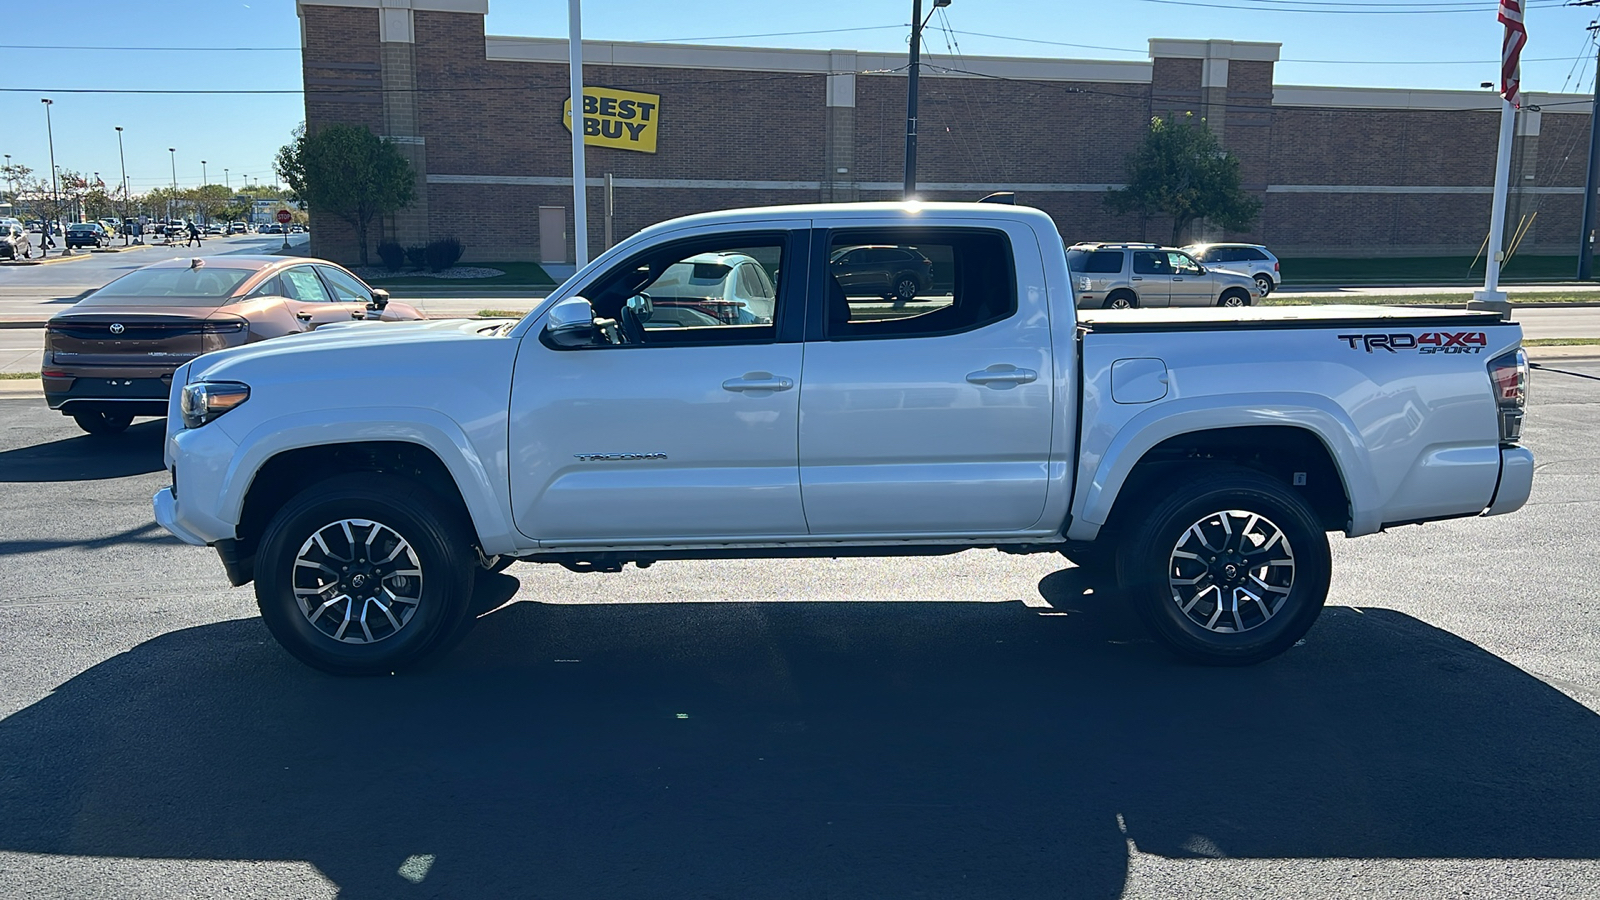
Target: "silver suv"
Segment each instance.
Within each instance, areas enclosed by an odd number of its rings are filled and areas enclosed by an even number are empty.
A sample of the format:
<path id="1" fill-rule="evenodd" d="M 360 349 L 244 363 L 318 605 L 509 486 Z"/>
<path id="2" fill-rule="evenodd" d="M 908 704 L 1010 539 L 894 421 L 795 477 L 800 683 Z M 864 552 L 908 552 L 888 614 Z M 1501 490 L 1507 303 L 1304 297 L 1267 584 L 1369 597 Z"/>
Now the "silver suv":
<path id="1" fill-rule="evenodd" d="M 1255 281 L 1247 276 L 1206 267 L 1182 250 L 1150 244 L 1110 244 L 1082 243 L 1068 248 L 1067 260 L 1080 307 L 1113 309 L 1139 307 L 1196 306 L 1242 307 L 1250 305 L 1258 289 Z"/>
<path id="2" fill-rule="evenodd" d="M 1252 277 L 1256 282 L 1258 296 L 1265 297 L 1278 287 L 1280 280 L 1279 259 L 1262 245 L 1238 243 L 1213 243 L 1184 246 L 1183 250 L 1210 269 L 1221 269 Z"/>

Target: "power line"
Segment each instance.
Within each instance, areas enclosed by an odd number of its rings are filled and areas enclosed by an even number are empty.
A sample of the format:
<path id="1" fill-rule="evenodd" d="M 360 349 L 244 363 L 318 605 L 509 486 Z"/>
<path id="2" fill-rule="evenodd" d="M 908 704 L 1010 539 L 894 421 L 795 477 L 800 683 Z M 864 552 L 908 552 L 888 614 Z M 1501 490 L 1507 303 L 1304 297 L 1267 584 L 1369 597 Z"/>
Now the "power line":
<path id="1" fill-rule="evenodd" d="M 1329 3 L 1326 8 L 1312 0 L 1260 0 L 1260 2 L 1296 3 L 1302 5 L 1292 6 L 1287 5 L 1277 6 L 1245 5 L 1241 3 L 1203 2 L 1199 0 L 1138 0 L 1138 2 L 1166 5 L 1261 12 L 1279 12 L 1336 15 L 1409 15 L 1466 13 L 1483 14 L 1495 10 L 1494 5 L 1474 4 L 1453 4 L 1455 8 L 1429 8 L 1429 5 L 1404 4 L 1413 8 L 1362 8 L 1349 2 Z M 1553 0 L 1545 3 L 1531 2 L 1527 4 L 1528 8 L 1543 8 L 1564 6 L 1564 0 Z M 1384 7 L 1390 4 L 1377 4 Z"/>

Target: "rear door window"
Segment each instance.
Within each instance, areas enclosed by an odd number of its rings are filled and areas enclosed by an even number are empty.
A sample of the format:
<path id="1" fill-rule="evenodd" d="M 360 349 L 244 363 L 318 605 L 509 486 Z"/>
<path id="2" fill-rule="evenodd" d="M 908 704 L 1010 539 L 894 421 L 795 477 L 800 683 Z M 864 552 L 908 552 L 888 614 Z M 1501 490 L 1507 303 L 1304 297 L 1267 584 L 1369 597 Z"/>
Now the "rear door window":
<path id="1" fill-rule="evenodd" d="M 872 249 L 874 273 L 865 273 L 859 268 L 834 265 L 823 275 L 824 313 L 823 333 L 827 339 L 904 338 L 959 333 L 1011 317 L 1018 307 L 1010 242 L 1003 232 L 980 229 L 934 229 L 851 230 L 831 233 L 830 255 L 846 245 L 880 245 Z"/>
<path id="2" fill-rule="evenodd" d="M 316 266 L 317 270 L 325 279 L 337 302 L 344 303 L 368 303 L 371 298 L 371 291 L 353 277 L 338 269 L 327 266 Z"/>
<path id="3" fill-rule="evenodd" d="M 1133 270 L 1134 274 L 1153 275 L 1168 275 L 1172 274 L 1166 253 L 1151 251 L 1134 251 L 1133 256 Z"/>

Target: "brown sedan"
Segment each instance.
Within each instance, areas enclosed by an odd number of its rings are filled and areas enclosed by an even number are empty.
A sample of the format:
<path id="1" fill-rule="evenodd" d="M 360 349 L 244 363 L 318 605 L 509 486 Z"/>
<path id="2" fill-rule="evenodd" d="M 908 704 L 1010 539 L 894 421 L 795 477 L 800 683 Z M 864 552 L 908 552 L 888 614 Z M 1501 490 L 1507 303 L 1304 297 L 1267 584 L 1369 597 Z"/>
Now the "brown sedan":
<path id="1" fill-rule="evenodd" d="M 165 416 L 173 373 L 179 366 L 206 352 L 311 330 L 321 325 L 360 318 L 379 318 L 384 321 L 418 320 L 424 317 L 408 304 L 390 302 L 386 291 L 374 290 L 344 268 L 324 260 L 270 256 L 225 255 L 204 258 L 167 260 L 135 270 L 103 287 L 48 322 L 41 374 L 48 406 L 72 417 L 90 434 L 112 434 L 126 429 L 135 415 Z"/>

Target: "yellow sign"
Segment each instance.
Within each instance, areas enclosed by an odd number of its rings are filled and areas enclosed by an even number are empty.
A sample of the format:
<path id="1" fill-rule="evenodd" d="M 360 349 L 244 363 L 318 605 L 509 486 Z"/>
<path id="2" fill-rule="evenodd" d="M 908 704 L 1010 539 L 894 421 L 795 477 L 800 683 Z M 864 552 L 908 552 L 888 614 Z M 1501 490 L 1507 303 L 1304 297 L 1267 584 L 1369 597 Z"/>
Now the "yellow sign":
<path id="1" fill-rule="evenodd" d="M 600 87 L 584 87 L 583 92 L 583 118 L 584 140 L 585 145 L 603 146 L 648 153 L 656 153 L 659 95 L 632 92 Z M 571 97 L 564 104 L 564 125 L 570 133 L 572 126 Z"/>

